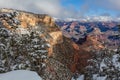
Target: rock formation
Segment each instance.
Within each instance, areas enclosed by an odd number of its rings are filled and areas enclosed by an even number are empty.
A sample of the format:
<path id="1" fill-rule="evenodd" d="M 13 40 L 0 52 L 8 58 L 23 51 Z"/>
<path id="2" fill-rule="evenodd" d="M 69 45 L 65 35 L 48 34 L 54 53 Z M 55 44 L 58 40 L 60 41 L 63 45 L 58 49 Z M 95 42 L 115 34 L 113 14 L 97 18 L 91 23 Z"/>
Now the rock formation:
<path id="1" fill-rule="evenodd" d="M 10 9 L 0 9 L 0 28 L 1 32 L 0 43 L 0 52 L 1 50 L 0 62 L 1 66 L 0 67 L 0 72 L 5 72 L 18 69 L 24 69 L 33 70 L 37 72 L 42 76 L 44 80 L 70 80 L 72 76 L 72 75 L 71 71 L 67 68 L 67 66 L 62 63 L 61 62 L 56 60 L 57 57 L 59 57 L 54 55 L 57 55 L 53 49 L 55 48 L 54 46 L 58 44 L 63 44 L 63 37 L 61 32 L 56 25 L 51 17 L 47 15 L 43 14 L 35 14 L 23 11 L 16 10 Z M 53 55 L 55 56 L 55 58 L 50 56 L 54 56 Z M 3 43 L 3 40 L 7 40 L 5 41 Z M 6 55 L 3 54 L 6 53 Z"/>
<path id="2" fill-rule="evenodd" d="M 45 14 L 36 14 L 28 12 L 10 9 L 0 9 L 0 53 L 0 72 L 5 72 L 18 69 L 24 69 L 33 70 L 37 72 L 42 76 L 44 80 L 70 80 L 74 72 L 84 72 L 84 68 L 88 65 L 87 60 L 91 58 L 93 54 L 91 53 L 90 52 L 90 46 L 92 46 L 96 49 L 98 49 L 97 45 L 98 43 L 95 37 L 89 36 L 86 41 L 85 44 L 79 45 L 75 43 L 68 38 L 64 37 L 58 27 L 55 23 L 53 19 L 49 16 Z M 102 47 L 102 45 L 99 46 Z"/>

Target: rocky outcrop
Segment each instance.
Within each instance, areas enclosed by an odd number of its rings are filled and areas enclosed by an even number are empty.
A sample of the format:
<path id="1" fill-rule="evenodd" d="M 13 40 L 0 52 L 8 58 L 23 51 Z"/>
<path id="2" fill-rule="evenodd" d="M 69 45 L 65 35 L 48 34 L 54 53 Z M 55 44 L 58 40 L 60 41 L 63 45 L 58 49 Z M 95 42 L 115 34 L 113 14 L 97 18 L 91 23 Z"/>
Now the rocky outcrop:
<path id="1" fill-rule="evenodd" d="M 0 51 L 2 51 L 0 54 L 1 54 L 0 59 L 0 64 L 1 64 L 0 68 L 0 72 L 6 72 L 11 70 L 22 69 L 34 70 L 35 71 L 42 76 L 44 80 L 70 80 L 72 76 L 72 72 L 66 67 L 68 66 L 63 63 L 62 63 L 58 60 L 55 59 L 60 56 L 54 56 L 57 55 L 54 51 L 55 45 L 62 44 L 64 44 L 62 32 L 60 31 L 54 22 L 54 21 L 50 16 L 43 14 L 35 14 L 23 11 L 16 10 L 10 9 L 0 9 L 0 30 L 2 31 L 0 35 Z M 8 55 L 3 55 L 5 54 L 2 52 L 4 52 Z M 3 40 L 7 40 L 5 41 L 3 43 Z M 7 51 L 7 52 L 5 51 L 6 49 Z M 5 36 L 8 35 L 10 36 Z M 4 48 L 5 46 L 5 50 Z"/>

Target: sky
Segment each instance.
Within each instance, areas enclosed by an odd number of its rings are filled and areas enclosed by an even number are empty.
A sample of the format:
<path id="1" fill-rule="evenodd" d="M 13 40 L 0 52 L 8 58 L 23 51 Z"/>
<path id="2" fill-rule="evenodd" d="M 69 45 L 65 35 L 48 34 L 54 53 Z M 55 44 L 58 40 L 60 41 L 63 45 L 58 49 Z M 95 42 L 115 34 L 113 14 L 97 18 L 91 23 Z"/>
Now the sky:
<path id="1" fill-rule="evenodd" d="M 80 18 L 86 16 L 105 16 L 120 17 L 120 0 L 0 0 L 0 8 L 11 8 L 16 9 L 23 10 L 36 13 L 42 14 L 45 13 L 43 14 L 48 14 L 54 17 L 63 18 Z"/>

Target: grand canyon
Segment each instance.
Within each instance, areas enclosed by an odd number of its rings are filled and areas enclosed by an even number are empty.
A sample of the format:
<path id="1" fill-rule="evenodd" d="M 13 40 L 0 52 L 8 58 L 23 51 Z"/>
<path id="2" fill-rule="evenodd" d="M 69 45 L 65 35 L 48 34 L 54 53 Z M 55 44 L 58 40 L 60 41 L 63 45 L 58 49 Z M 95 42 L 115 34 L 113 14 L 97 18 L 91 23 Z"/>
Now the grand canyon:
<path id="1" fill-rule="evenodd" d="M 29 12 L 19 10 L 11 9 L 3 8 L 5 9 L 0 9 L 0 73 L 3 73 L 15 70 L 28 70 L 37 72 L 42 79 L 45 80 L 73 80 L 79 78 L 79 80 L 83 80 L 78 77 L 84 77 L 84 80 L 95 80 L 99 78 L 101 79 L 106 78 L 106 80 L 112 79 L 118 80 L 120 79 L 119 75 L 120 73 L 119 69 L 120 67 L 120 63 L 119 58 L 120 60 L 119 46 L 120 42 L 119 38 L 119 22 L 113 22 L 115 21 L 110 22 L 92 21 L 94 22 L 76 21 L 71 21 L 57 20 L 53 18 L 46 14 L 37 14 Z M 115 75 L 112 78 L 111 75 Z"/>

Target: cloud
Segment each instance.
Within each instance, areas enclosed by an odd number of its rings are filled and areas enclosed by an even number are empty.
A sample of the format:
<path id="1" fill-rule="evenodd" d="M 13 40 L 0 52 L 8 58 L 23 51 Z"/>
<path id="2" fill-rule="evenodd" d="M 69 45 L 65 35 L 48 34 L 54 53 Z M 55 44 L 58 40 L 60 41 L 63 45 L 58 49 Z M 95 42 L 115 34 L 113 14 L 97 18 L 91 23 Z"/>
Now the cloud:
<path id="1" fill-rule="evenodd" d="M 78 13 L 78 12 L 73 9 L 70 8 L 68 9 L 64 7 L 60 4 L 60 0 L 28 0 L 30 1 L 26 0 L 0 0 L 0 8 L 11 8 L 15 9 L 24 10 L 36 13 L 40 13 L 41 15 L 41 13 L 48 14 L 52 16 L 62 18 L 69 17 L 73 17 L 74 16 L 75 18 L 75 14 Z"/>
<path id="2" fill-rule="evenodd" d="M 84 15 L 89 13 L 92 12 L 95 14 L 96 11 L 96 14 L 98 10 L 101 9 L 110 10 L 114 11 L 119 12 L 120 8 L 120 0 L 83 0 L 86 2 L 84 3 L 80 6 L 78 6 L 78 10 L 76 10 L 75 6 L 74 8 L 75 4 L 73 5 L 71 2 L 71 6 L 67 6 L 67 7 L 62 5 L 61 2 L 62 1 L 70 1 L 68 0 L 0 0 L 0 8 L 13 8 L 15 9 L 24 10 L 32 12 L 42 14 L 40 13 L 48 14 L 55 17 L 62 18 L 72 17 L 73 18 L 79 18 L 84 16 Z M 100 15 L 110 15 L 110 13 L 106 11 L 107 12 L 104 12 Z M 79 1 L 78 1 L 79 3 L 81 2 Z M 108 14 L 103 14 L 106 13 Z"/>
<path id="3" fill-rule="evenodd" d="M 61 0 L 28 0 L 30 1 L 26 0 L 0 0 L 0 8 L 11 8 L 15 9 L 24 10 L 36 13 L 40 13 L 41 15 L 41 13 L 48 14 L 55 17 L 62 18 L 72 17 L 77 18 L 80 16 L 82 16 L 86 11 L 87 7 L 85 4 L 81 9 L 83 10 L 81 11 L 76 10 L 74 7 L 63 7 L 61 3 Z"/>
<path id="4" fill-rule="evenodd" d="M 0 0 L 0 8 L 12 8 L 17 9 L 24 10 L 37 13 L 43 13 L 53 15 L 55 16 L 60 15 L 60 12 L 62 8 L 59 3 L 59 0 L 28 0 L 30 1 L 26 0 Z"/>

